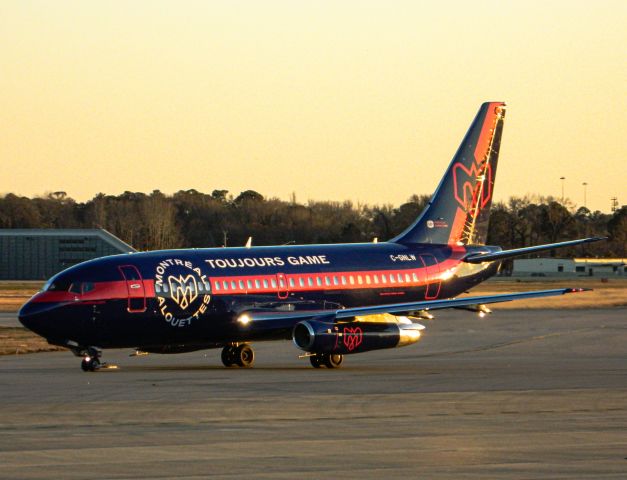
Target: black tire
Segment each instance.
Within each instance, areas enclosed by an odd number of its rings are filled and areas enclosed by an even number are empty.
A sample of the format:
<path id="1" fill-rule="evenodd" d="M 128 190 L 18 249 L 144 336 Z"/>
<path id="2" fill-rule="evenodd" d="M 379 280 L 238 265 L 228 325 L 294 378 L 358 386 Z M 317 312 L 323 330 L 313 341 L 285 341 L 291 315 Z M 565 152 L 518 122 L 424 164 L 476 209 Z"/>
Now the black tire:
<path id="1" fill-rule="evenodd" d="M 100 366 L 100 362 L 97 358 L 93 357 L 91 357 L 88 359 L 86 358 L 82 360 L 81 365 L 81 369 L 86 372 L 92 372 L 97 370 Z"/>
<path id="2" fill-rule="evenodd" d="M 343 361 L 343 355 L 339 354 L 326 354 L 324 357 L 324 361 L 325 365 L 329 368 L 339 368 L 341 365 Z"/>
<path id="3" fill-rule="evenodd" d="M 313 368 L 321 368 L 322 366 L 322 359 L 320 355 L 318 354 L 314 354 L 309 357 L 310 362 Z"/>
<path id="4" fill-rule="evenodd" d="M 250 345 L 243 344 L 236 347 L 236 362 L 240 367 L 245 368 L 249 368 L 253 366 L 254 362 L 254 351 Z"/>
<path id="5" fill-rule="evenodd" d="M 91 371 L 91 366 L 89 361 L 85 359 L 83 359 L 81 363 L 81 369 L 86 372 Z"/>
<path id="6" fill-rule="evenodd" d="M 235 365 L 236 361 L 234 353 L 235 347 L 229 346 L 225 346 L 222 350 L 221 354 L 221 358 L 222 362 L 225 367 L 231 367 Z"/>

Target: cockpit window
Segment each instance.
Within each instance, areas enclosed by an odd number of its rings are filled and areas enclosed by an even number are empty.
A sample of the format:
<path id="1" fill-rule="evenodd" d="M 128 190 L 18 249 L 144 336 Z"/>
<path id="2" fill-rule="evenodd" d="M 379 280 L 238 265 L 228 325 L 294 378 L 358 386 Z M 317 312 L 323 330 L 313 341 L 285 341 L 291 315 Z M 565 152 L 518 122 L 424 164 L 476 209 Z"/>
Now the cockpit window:
<path id="1" fill-rule="evenodd" d="M 83 293 L 86 293 L 93 290 L 94 288 L 94 283 L 90 282 L 84 282 L 82 285 L 82 289 Z"/>
<path id="2" fill-rule="evenodd" d="M 68 281 L 60 280 L 55 280 L 48 285 L 47 291 L 69 291 L 72 284 Z M 44 287 L 44 291 L 46 290 Z"/>
<path id="3" fill-rule="evenodd" d="M 70 286 L 69 290 L 71 293 L 80 294 L 81 294 L 81 284 L 79 283 L 74 283 Z"/>

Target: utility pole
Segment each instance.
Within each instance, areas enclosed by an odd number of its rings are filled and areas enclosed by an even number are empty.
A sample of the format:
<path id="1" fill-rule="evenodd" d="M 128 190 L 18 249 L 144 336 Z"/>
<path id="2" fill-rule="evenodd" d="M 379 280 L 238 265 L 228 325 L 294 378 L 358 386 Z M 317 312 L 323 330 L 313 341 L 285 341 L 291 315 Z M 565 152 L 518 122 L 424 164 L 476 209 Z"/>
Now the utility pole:
<path id="1" fill-rule="evenodd" d="M 612 197 L 611 200 L 611 212 L 613 213 L 617 211 L 618 207 L 618 198 L 616 197 Z"/>
<path id="2" fill-rule="evenodd" d="M 587 187 L 588 183 L 587 182 L 583 182 L 582 184 L 584 188 L 584 204 L 583 202 L 584 208 L 587 208 Z"/>

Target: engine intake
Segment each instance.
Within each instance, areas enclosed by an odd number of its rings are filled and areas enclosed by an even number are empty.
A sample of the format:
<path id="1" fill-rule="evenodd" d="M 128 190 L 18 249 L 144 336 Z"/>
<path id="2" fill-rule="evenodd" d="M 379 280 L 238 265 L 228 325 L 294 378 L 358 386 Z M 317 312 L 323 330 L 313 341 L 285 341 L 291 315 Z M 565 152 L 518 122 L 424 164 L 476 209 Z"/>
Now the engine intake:
<path id="1" fill-rule="evenodd" d="M 349 354 L 381 349 L 401 347 L 417 342 L 421 336 L 422 325 L 411 323 L 382 323 L 366 322 L 332 323 L 313 320 L 308 320 L 296 324 L 292 332 L 293 342 L 298 348 L 311 353 L 322 353 Z"/>

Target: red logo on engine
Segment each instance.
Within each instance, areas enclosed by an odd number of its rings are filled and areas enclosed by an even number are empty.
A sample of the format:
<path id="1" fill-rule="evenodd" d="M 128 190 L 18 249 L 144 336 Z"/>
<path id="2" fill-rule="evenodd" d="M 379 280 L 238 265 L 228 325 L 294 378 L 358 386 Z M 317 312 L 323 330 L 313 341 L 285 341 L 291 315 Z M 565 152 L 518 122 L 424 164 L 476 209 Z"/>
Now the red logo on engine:
<path id="1" fill-rule="evenodd" d="M 363 330 L 359 327 L 349 328 L 351 327 L 344 327 L 343 332 L 343 342 L 350 353 L 361 344 L 363 340 Z"/>

